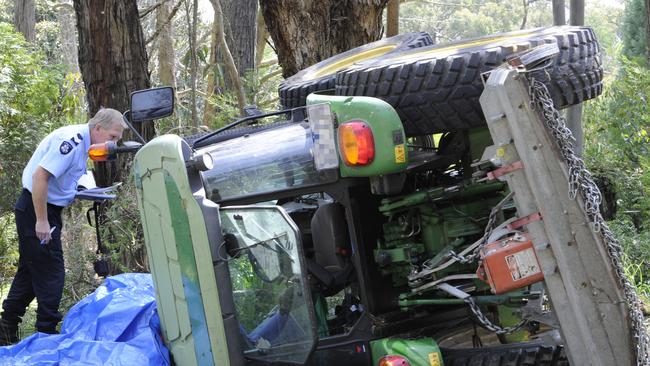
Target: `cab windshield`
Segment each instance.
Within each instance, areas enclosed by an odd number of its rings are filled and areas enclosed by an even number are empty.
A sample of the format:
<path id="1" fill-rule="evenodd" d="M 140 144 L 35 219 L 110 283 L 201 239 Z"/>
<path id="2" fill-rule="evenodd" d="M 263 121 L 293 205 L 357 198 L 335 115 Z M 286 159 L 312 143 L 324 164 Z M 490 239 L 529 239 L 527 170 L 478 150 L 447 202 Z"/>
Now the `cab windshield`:
<path id="1" fill-rule="evenodd" d="M 229 267 L 237 317 L 240 324 L 240 333 L 245 357 L 272 362 L 305 362 L 314 345 L 315 332 L 312 326 L 313 312 L 310 312 L 310 301 L 306 296 L 305 283 L 300 260 L 300 246 L 296 230 L 291 225 L 285 212 L 278 206 L 244 206 L 234 206 L 220 209 L 221 223 L 229 259 Z"/>
<path id="2" fill-rule="evenodd" d="M 199 152 L 208 153 L 213 157 L 214 168 L 203 173 L 204 184 L 207 196 L 213 201 L 218 202 L 236 198 L 321 184 L 335 181 L 338 176 L 337 170 L 317 170 L 313 156 L 314 148 L 312 132 L 307 123 L 286 125 L 276 128 L 232 139 L 203 148 Z"/>

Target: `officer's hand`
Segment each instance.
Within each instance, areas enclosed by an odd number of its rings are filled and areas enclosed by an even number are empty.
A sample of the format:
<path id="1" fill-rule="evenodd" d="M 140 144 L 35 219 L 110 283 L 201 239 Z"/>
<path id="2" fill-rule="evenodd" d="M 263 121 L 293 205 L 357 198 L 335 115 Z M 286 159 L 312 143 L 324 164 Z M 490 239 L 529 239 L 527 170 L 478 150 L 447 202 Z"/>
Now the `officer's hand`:
<path id="1" fill-rule="evenodd" d="M 36 235 L 37 236 L 39 240 L 44 241 L 45 243 L 49 242 L 51 238 L 49 222 L 47 220 L 43 220 L 41 221 L 37 220 L 35 227 Z"/>

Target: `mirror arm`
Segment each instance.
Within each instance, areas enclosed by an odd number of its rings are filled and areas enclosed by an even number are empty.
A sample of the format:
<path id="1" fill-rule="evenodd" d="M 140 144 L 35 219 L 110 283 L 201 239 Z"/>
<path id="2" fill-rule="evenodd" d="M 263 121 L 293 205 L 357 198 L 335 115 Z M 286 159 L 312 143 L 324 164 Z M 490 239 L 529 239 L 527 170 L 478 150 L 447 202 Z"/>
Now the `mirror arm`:
<path id="1" fill-rule="evenodd" d="M 146 144 L 146 141 L 140 134 L 133 126 L 130 122 L 128 118 L 126 117 L 127 113 L 130 115 L 130 111 L 128 110 L 123 113 L 123 119 L 124 121 L 129 127 L 140 141 L 141 141 L 143 145 Z"/>

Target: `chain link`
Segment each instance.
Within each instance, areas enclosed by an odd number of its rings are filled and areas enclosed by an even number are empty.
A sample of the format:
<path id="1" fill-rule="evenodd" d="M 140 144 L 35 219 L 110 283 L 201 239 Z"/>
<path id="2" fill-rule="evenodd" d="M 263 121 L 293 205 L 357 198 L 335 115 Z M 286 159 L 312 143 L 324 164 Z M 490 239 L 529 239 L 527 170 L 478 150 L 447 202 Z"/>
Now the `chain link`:
<path id="1" fill-rule="evenodd" d="M 545 85 L 528 74 L 529 83 L 530 107 L 541 113 L 547 128 L 555 138 L 569 171 L 569 198 L 574 199 L 579 192 L 584 200 L 586 214 L 593 224 L 594 230 L 602 235 L 610 261 L 614 267 L 616 275 L 623 288 L 633 330 L 633 336 L 636 343 L 636 365 L 650 366 L 650 339 L 645 329 L 641 301 L 637 295 L 635 286 L 625 275 L 622 261 L 623 249 L 603 218 L 600 209 L 602 198 L 599 190 L 581 158 L 574 153 L 573 146 L 574 137 L 566 124 L 566 120 L 555 107 L 552 99 Z"/>
<path id="2" fill-rule="evenodd" d="M 522 320 L 517 324 L 511 327 L 504 328 L 494 324 L 483 314 L 481 310 L 472 297 L 469 297 L 464 300 L 469 307 L 471 311 L 479 322 L 484 328 L 493 332 L 497 334 L 508 334 L 516 331 L 526 324 L 527 320 L 525 319 Z"/>
<path id="3" fill-rule="evenodd" d="M 480 256 L 480 251 L 486 244 L 495 227 L 497 214 L 500 212 L 504 204 L 514 197 L 514 192 L 510 191 L 497 205 L 493 207 L 490 213 L 487 224 L 485 228 L 483 237 L 480 239 L 480 243 L 469 255 L 465 256 L 459 255 L 452 251 L 449 255 L 460 263 L 471 263 L 477 260 Z M 497 334 L 508 334 L 516 331 L 526 324 L 528 320 L 524 319 L 514 326 L 503 328 L 491 322 L 483 313 L 472 297 L 467 297 L 464 300 L 479 323 L 484 328 Z"/>
<path id="4" fill-rule="evenodd" d="M 468 255 L 464 256 L 457 254 L 453 251 L 450 252 L 450 257 L 454 258 L 457 261 L 464 264 L 473 262 L 477 260 L 480 256 L 480 251 L 486 244 L 495 227 L 497 214 L 500 212 L 504 204 L 510 200 L 514 196 L 514 192 L 509 192 L 497 205 L 493 207 L 490 213 L 487 224 L 484 231 L 484 234 L 480 240 L 480 244 Z"/>

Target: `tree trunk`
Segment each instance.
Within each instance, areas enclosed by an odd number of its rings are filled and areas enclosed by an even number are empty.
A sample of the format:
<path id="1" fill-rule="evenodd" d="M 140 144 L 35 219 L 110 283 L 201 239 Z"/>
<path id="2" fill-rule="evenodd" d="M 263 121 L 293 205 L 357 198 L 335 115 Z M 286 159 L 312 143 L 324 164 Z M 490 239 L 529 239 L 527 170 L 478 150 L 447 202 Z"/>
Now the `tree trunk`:
<path id="1" fill-rule="evenodd" d="M 399 12 L 400 0 L 389 0 L 387 7 L 387 17 L 386 36 L 391 37 L 399 34 Z"/>
<path id="2" fill-rule="evenodd" d="M 223 21 L 225 37 L 227 43 L 239 75 L 243 76 L 248 72 L 255 69 L 255 52 L 257 28 L 256 20 L 258 3 L 258 0 L 220 0 L 223 13 Z M 226 89 L 233 90 L 233 82 L 227 74 L 224 77 Z M 225 59 L 218 52 L 219 62 L 225 64 Z"/>
<path id="3" fill-rule="evenodd" d="M 645 50 L 648 61 L 648 65 L 650 65 L 650 0 L 645 0 Z"/>
<path id="4" fill-rule="evenodd" d="M 279 63 L 283 69 L 283 77 L 289 77 L 302 69 L 334 55 L 369 42 L 375 41 L 381 38 L 382 32 L 382 13 L 388 0 L 321 0 L 317 1 L 297 0 L 261 0 L 260 4 L 267 27 L 277 51 Z"/>
<path id="5" fill-rule="evenodd" d="M 15 0 L 14 17 L 14 25 L 17 31 L 23 34 L 27 41 L 32 42 L 35 40 L 35 0 Z"/>
<path id="6" fill-rule="evenodd" d="M 77 44 L 74 9 L 71 4 L 66 0 L 60 0 L 57 10 L 58 10 L 57 19 L 59 26 L 59 38 L 61 45 L 61 50 L 66 69 L 68 73 L 75 73 L 79 72 Z"/>
<path id="7" fill-rule="evenodd" d="M 196 50 L 198 15 L 198 0 L 193 0 L 191 7 L 189 0 L 186 0 L 185 6 L 186 10 L 188 30 L 190 55 L 190 78 L 191 88 L 190 92 L 191 106 L 191 114 L 192 126 L 197 127 L 199 126 L 196 91 L 197 85 L 198 62 Z M 193 13 L 190 15 L 190 10 Z"/>
<path id="8" fill-rule="evenodd" d="M 554 21 L 554 25 L 565 25 L 566 23 L 565 6 L 565 1 L 563 0 L 552 0 L 553 14 Z"/>
<path id="9" fill-rule="evenodd" d="M 77 19 L 77 28 L 79 39 L 79 65 L 85 86 L 90 116 L 95 114 L 102 107 L 110 107 L 123 112 L 130 107 L 130 92 L 151 87 L 147 67 L 148 61 L 136 0 L 73 0 Z M 121 154 L 116 162 L 94 164 L 95 176 L 98 186 L 107 186 L 128 176 L 132 154 Z M 154 136 L 153 121 L 135 123 L 135 127 L 147 141 Z M 100 225 L 106 225 L 106 206 L 102 205 L 100 213 Z M 109 264 L 111 274 L 120 273 L 119 265 Z M 123 136 L 124 140 L 131 140 L 133 135 L 128 129 Z M 109 235 L 105 240 L 114 243 L 114 235 Z"/>
<path id="10" fill-rule="evenodd" d="M 168 22 L 170 15 L 171 4 L 169 2 L 165 2 L 156 9 L 156 29 L 161 31 L 158 40 L 158 71 L 161 84 L 165 86 L 170 86 L 176 89 L 175 72 L 175 61 L 173 37 L 172 22 Z"/>
<path id="11" fill-rule="evenodd" d="M 567 126 L 571 130 L 575 140 L 574 147 L 574 151 L 578 156 L 582 156 L 584 141 L 584 135 L 582 125 L 582 104 L 577 104 L 566 109 Z M 584 0 L 570 0 L 570 25 L 584 25 Z"/>
<path id="12" fill-rule="evenodd" d="M 237 94 L 239 109 L 243 114 L 243 108 L 246 103 L 245 98 L 245 94 L 240 76 L 235 61 L 225 37 L 224 20 L 224 16 L 220 1 L 218 0 L 210 0 L 211 3 L 215 12 L 214 19 L 216 26 L 213 31 L 217 33 L 213 33 L 216 37 L 216 43 L 215 48 L 220 50 L 224 61 L 224 67 L 233 84 L 231 89 Z M 255 38 L 253 38 L 251 42 L 251 47 L 254 47 Z M 254 58 L 254 50 L 253 53 Z"/>
<path id="13" fill-rule="evenodd" d="M 217 64 L 224 65 L 222 69 L 228 71 L 223 74 L 224 90 L 233 91 L 238 95 L 238 100 L 241 108 L 245 103 L 245 99 L 241 78 L 245 73 L 255 69 L 256 62 L 257 22 L 257 0 L 220 0 L 218 4 L 214 0 L 211 0 L 215 13 L 213 23 L 209 71 L 206 90 L 206 101 L 204 106 L 203 125 L 211 125 L 214 118 L 215 108 L 209 101 L 212 96 L 223 91 L 220 85 L 216 83 Z M 221 27 L 223 31 L 223 36 L 235 67 L 237 81 L 231 75 L 231 68 L 225 51 L 221 46 L 223 42 L 219 39 Z M 221 12 L 217 10 L 217 5 L 221 6 Z M 223 14 L 220 20 L 219 13 Z"/>
<path id="14" fill-rule="evenodd" d="M 570 0 L 570 25 L 584 25 L 584 8 L 585 4 L 584 0 Z"/>
<path id="15" fill-rule="evenodd" d="M 77 29 L 79 37 L 79 64 L 86 90 L 90 116 L 95 114 L 102 107 L 110 107 L 121 111 L 128 110 L 130 102 L 130 93 L 137 90 L 149 88 L 150 84 L 147 68 L 148 58 L 145 50 L 143 34 L 139 19 L 136 1 L 110 0 L 99 1 L 95 0 L 73 0 L 77 19 Z M 98 185 L 105 186 L 119 179 L 129 171 L 124 171 L 127 162 L 120 159 L 119 164 L 122 169 L 118 170 L 116 164 L 96 164 L 96 176 Z M 154 136 L 153 122 L 136 123 L 135 128 L 148 140 Z M 124 140 L 132 139 L 130 131 L 125 131 Z"/>
<path id="16" fill-rule="evenodd" d="M 210 100 L 214 94 L 221 93 L 220 87 L 216 85 L 217 61 L 218 33 L 218 24 L 217 24 L 216 15 L 214 16 L 211 32 L 211 49 L 208 67 L 208 72 L 206 86 L 205 98 L 203 116 L 203 125 L 207 126 L 211 126 L 214 119 L 215 111 L 215 107 Z"/>
<path id="17" fill-rule="evenodd" d="M 267 40 L 269 34 L 266 28 L 263 15 L 261 10 L 257 12 L 256 21 L 256 29 L 257 33 L 256 38 L 255 68 L 257 69 L 261 63 L 264 57 L 264 52 Z"/>

